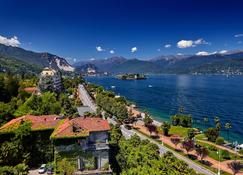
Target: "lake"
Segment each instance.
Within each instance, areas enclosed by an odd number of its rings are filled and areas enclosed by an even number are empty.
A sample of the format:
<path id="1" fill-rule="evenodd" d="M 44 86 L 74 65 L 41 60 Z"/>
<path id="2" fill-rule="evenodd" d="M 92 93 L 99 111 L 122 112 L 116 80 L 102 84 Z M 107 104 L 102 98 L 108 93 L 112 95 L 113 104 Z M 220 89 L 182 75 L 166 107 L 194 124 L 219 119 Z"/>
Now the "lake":
<path id="1" fill-rule="evenodd" d="M 228 77 L 219 75 L 205 75 L 201 76 L 185 75 L 154 75 L 145 80 L 121 80 L 114 77 L 86 77 L 87 81 L 95 84 L 102 85 L 105 89 L 114 91 L 115 93 L 125 97 L 129 100 L 135 102 L 140 109 L 148 111 L 158 121 L 169 120 L 170 116 L 177 113 L 180 106 L 184 106 L 184 113 L 192 115 L 193 119 L 194 127 L 204 128 L 203 117 L 209 117 L 209 124 L 205 127 L 214 126 L 214 117 L 217 116 L 220 118 L 222 125 L 222 129 L 224 130 L 224 125 L 227 121 L 232 123 L 232 128 L 230 131 L 230 141 L 238 141 L 239 143 L 243 143 L 243 76 L 232 76 Z M 221 133 L 226 139 L 226 132 L 222 130 Z M 111 86 L 116 86 L 112 90 Z"/>

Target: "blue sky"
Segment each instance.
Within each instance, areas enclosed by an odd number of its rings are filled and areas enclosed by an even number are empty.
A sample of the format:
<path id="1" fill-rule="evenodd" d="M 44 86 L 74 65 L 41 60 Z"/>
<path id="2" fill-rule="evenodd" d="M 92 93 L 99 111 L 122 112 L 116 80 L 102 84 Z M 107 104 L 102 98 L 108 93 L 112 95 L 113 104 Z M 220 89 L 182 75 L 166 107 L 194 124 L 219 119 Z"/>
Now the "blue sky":
<path id="1" fill-rule="evenodd" d="M 1 0 L 0 21 L 0 43 L 11 44 L 27 49 L 37 51 L 45 51 L 59 55 L 72 60 L 78 60 L 94 58 L 97 59 L 115 56 L 123 56 L 129 58 L 134 58 L 147 59 L 156 56 L 174 54 L 194 54 L 199 52 L 204 54 L 222 50 L 230 50 L 243 49 L 243 1 L 237 0 L 222 1 L 196 0 L 172 0 L 168 1 L 156 0 L 68 0 L 54 0 L 50 1 L 44 0 L 35 1 L 31 0 L 25 0 L 21 1 L 17 0 Z"/>

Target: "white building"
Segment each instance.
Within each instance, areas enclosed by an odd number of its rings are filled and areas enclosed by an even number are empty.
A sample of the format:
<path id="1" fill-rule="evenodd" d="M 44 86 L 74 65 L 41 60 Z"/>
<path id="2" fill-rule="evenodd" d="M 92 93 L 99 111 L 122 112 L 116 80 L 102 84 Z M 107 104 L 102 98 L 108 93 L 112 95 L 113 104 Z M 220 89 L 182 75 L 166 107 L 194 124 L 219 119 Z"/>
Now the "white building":
<path id="1" fill-rule="evenodd" d="M 62 88 L 61 76 L 59 72 L 49 67 L 45 67 L 42 71 L 40 75 L 39 87 L 41 91 L 54 91 L 59 92 L 63 89 Z"/>

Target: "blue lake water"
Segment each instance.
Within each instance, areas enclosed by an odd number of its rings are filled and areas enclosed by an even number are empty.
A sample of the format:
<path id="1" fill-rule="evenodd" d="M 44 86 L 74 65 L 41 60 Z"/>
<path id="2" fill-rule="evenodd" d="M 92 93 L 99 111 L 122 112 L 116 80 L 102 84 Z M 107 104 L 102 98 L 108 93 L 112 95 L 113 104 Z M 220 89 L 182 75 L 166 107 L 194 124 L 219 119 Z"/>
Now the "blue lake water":
<path id="1" fill-rule="evenodd" d="M 222 129 L 226 122 L 232 122 L 232 128 L 230 131 L 230 141 L 237 141 L 243 144 L 243 77 L 239 76 L 229 77 L 217 75 L 203 76 L 181 75 L 153 75 L 155 76 L 150 76 L 145 80 L 120 80 L 113 77 L 87 77 L 86 80 L 93 83 L 104 86 L 108 90 L 112 90 L 117 94 L 124 96 L 129 100 L 135 102 L 138 107 L 149 112 L 155 119 L 163 121 L 164 120 L 169 120 L 170 116 L 177 113 L 180 106 L 184 107 L 185 113 L 192 115 L 194 126 L 203 129 L 204 126 L 203 121 L 204 116 L 209 118 L 209 123 L 207 127 L 214 125 L 214 117 L 219 116 L 222 123 Z M 226 138 L 226 132 L 222 130 L 221 134 Z M 115 85 L 114 89 L 110 88 Z"/>

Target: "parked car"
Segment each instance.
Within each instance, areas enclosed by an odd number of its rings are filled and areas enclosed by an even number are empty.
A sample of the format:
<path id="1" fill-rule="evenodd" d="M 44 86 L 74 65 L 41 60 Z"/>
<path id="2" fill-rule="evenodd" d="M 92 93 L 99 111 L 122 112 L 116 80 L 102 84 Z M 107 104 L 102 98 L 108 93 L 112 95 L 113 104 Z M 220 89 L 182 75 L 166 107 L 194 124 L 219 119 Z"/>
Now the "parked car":
<path id="1" fill-rule="evenodd" d="M 39 175 L 40 174 L 44 174 L 45 173 L 47 169 L 46 164 L 42 164 L 40 168 L 38 170 Z"/>
<path id="2" fill-rule="evenodd" d="M 50 165 L 47 169 L 47 174 L 49 175 L 53 174 L 53 167 L 51 166 Z"/>

